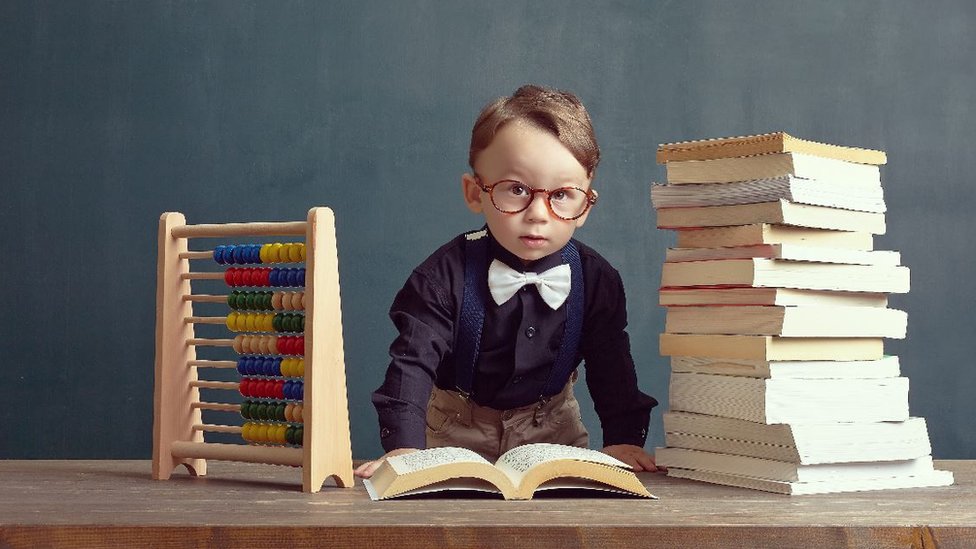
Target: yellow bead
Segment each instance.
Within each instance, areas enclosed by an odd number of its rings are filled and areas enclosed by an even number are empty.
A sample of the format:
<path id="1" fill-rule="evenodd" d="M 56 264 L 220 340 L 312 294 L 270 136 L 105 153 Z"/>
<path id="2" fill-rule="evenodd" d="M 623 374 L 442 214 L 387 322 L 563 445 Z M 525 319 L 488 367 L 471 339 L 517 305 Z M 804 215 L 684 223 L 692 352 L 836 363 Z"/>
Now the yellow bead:
<path id="1" fill-rule="evenodd" d="M 298 377 L 304 377 L 305 373 L 305 364 L 304 359 L 297 359 L 297 366 L 295 376 Z"/>
<path id="2" fill-rule="evenodd" d="M 242 318 L 243 322 L 239 321 L 239 325 L 241 330 L 251 332 L 255 331 L 254 320 L 255 322 L 255 315 L 251 313 L 247 313 Z"/>
<path id="3" fill-rule="evenodd" d="M 231 312 L 226 318 L 225 323 L 228 329 L 232 331 L 237 332 L 237 321 L 239 313 L 235 312 Z"/>
<path id="4" fill-rule="evenodd" d="M 268 442 L 268 425 L 263 423 L 258 425 L 256 430 L 255 441 L 260 442 Z"/>
<path id="5" fill-rule="evenodd" d="M 251 433 L 252 425 L 250 422 L 245 422 L 242 428 L 241 435 L 244 440 L 250 442 L 252 437 Z"/>
<path id="6" fill-rule="evenodd" d="M 269 249 L 268 257 L 270 263 L 276 263 L 281 261 L 280 256 L 280 251 L 282 247 L 282 243 L 273 243 Z"/>
<path id="7" fill-rule="evenodd" d="M 291 245 L 289 249 L 289 260 L 292 262 L 298 262 L 302 261 L 302 254 L 301 249 L 303 245 L 299 243 L 296 243 Z"/>
<path id="8" fill-rule="evenodd" d="M 270 244 L 265 244 L 260 247 L 259 257 L 262 263 L 269 263 L 269 255 L 270 249 L 272 245 Z"/>
<path id="9" fill-rule="evenodd" d="M 286 439 L 285 435 L 287 426 L 280 424 L 275 426 L 275 442 L 279 444 L 286 444 Z"/>
<path id="10" fill-rule="evenodd" d="M 300 259 L 302 262 L 306 261 L 307 254 L 306 251 L 306 246 L 303 242 L 300 246 Z"/>

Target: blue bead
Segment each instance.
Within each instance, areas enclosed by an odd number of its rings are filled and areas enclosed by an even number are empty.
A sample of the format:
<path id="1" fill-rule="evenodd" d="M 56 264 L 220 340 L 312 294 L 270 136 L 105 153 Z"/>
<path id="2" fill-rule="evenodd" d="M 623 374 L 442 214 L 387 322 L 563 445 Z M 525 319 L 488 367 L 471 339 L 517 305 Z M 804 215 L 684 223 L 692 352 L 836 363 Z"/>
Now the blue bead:
<path id="1" fill-rule="evenodd" d="M 281 371 L 281 367 L 282 357 L 275 357 L 271 360 L 273 360 L 273 367 L 274 375 L 278 376 L 282 375 Z"/>
<path id="2" fill-rule="evenodd" d="M 238 357 L 237 364 L 237 370 L 240 375 L 245 375 L 246 371 L 246 360 L 245 362 L 246 357 Z"/>
<path id="3" fill-rule="evenodd" d="M 279 268 L 272 268 L 269 275 L 269 282 L 270 286 L 275 287 L 280 286 L 279 281 Z"/>
<path id="4" fill-rule="evenodd" d="M 213 258 L 216 263 L 220 264 L 224 264 L 223 256 L 225 245 L 217 245 L 213 252 Z"/>
<path id="5" fill-rule="evenodd" d="M 253 245 L 248 245 L 246 250 L 246 254 L 245 254 L 247 262 L 252 264 L 259 263 L 259 259 L 256 251 L 256 247 Z"/>
<path id="6" fill-rule="evenodd" d="M 222 254 L 224 264 L 233 264 L 234 262 L 233 256 L 236 246 L 234 245 L 225 245 L 223 252 L 223 256 Z"/>
<path id="7" fill-rule="evenodd" d="M 297 269 L 289 268 L 287 275 L 287 285 L 290 287 L 294 287 L 298 285 L 298 274 Z"/>
<path id="8" fill-rule="evenodd" d="M 274 376 L 279 375 L 275 371 L 274 359 L 270 357 L 264 357 L 262 364 L 262 368 L 264 375 L 269 376 Z"/>
<path id="9" fill-rule="evenodd" d="M 234 246 L 233 253 L 232 251 L 233 262 L 237 264 L 241 264 L 245 263 L 243 259 L 243 253 L 246 247 L 238 245 L 239 246 Z"/>

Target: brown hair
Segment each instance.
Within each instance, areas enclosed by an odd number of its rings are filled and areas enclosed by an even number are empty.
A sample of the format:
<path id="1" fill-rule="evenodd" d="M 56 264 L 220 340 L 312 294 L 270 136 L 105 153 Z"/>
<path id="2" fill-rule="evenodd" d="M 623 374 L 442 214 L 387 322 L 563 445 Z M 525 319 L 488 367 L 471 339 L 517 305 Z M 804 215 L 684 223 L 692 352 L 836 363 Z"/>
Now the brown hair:
<path id="1" fill-rule="evenodd" d="M 600 152 L 589 115 L 578 97 L 572 93 L 536 85 L 524 85 L 511 96 L 498 98 L 484 107 L 473 127 L 469 155 L 469 164 L 473 169 L 477 155 L 490 145 L 496 134 L 506 123 L 519 120 L 527 122 L 552 134 L 569 150 L 585 169 L 588 177 L 592 177 L 600 159 Z"/>

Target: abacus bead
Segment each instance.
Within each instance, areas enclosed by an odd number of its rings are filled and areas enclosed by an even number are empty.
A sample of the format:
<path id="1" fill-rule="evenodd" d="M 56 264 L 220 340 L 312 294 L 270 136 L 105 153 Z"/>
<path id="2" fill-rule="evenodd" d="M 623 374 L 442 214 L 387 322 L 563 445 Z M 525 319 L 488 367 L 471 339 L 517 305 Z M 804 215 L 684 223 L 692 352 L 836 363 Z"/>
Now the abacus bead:
<path id="1" fill-rule="evenodd" d="M 236 290 L 228 294 L 226 302 L 228 306 L 232 309 L 236 309 L 237 296 L 237 292 Z"/>
<path id="2" fill-rule="evenodd" d="M 271 305 L 271 309 L 276 310 L 283 310 L 283 292 L 276 291 L 272 293 Z"/>
<path id="3" fill-rule="evenodd" d="M 243 349 L 244 337 L 240 335 L 234 337 L 232 344 L 232 347 L 236 353 L 241 354 L 243 353 Z"/>
<path id="4" fill-rule="evenodd" d="M 291 358 L 286 358 L 281 361 L 280 367 L 281 375 L 285 377 L 291 377 Z"/>
<path id="5" fill-rule="evenodd" d="M 305 353 L 305 340 L 304 336 L 297 336 L 295 339 L 295 352 L 294 354 L 303 356 Z"/>
<path id="6" fill-rule="evenodd" d="M 285 410 L 286 404 L 282 402 L 276 405 L 275 410 L 275 419 L 279 421 L 285 421 Z"/>
<path id="7" fill-rule="evenodd" d="M 236 328 L 237 317 L 238 313 L 236 311 L 228 314 L 225 320 L 225 324 L 228 329 L 232 331 L 237 331 Z"/>
<path id="8" fill-rule="evenodd" d="M 285 435 L 285 439 L 288 444 L 295 444 L 295 437 L 294 439 L 295 431 L 295 426 L 290 425 L 286 427 Z"/>
<path id="9" fill-rule="evenodd" d="M 289 421 L 290 422 L 294 421 L 293 411 L 294 407 L 294 403 L 286 403 L 284 410 L 284 417 L 285 421 Z"/>
<path id="10" fill-rule="evenodd" d="M 279 243 L 273 243 L 269 251 L 268 255 L 270 259 L 269 263 L 276 263 L 280 261 L 280 250 L 283 244 Z"/>
<path id="11" fill-rule="evenodd" d="M 306 269 L 304 268 L 300 268 L 298 272 L 298 280 L 297 285 L 301 287 L 304 287 L 306 283 Z"/>
<path id="12" fill-rule="evenodd" d="M 246 441 L 250 441 L 250 422 L 245 422 L 242 427 L 241 434 L 242 439 Z"/>
<path id="13" fill-rule="evenodd" d="M 297 426 L 295 430 L 294 439 L 295 437 L 295 444 L 300 446 L 303 445 L 303 426 Z"/>
<path id="14" fill-rule="evenodd" d="M 245 366 L 246 362 L 244 357 L 239 357 L 237 361 L 237 364 L 236 368 L 238 372 L 240 375 L 244 375 L 246 373 Z"/>
<path id="15" fill-rule="evenodd" d="M 255 439 L 258 442 L 266 442 L 268 439 L 268 424 L 259 423 L 256 428 Z"/>
<path id="16" fill-rule="evenodd" d="M 303 242 L 300 246 L 300 261 L 305 262 L 307 257 L 306 246 Z"/>
<path id="17" fill-rule="evenodd" d="M 239 391 L 242 396 L 249 396 L 248 393 L 248 380 L 245 378 L 240 381 L 239 386 Z"/>
<path id="18" fill-rule="evenodd" d="M 296 331 L 300 332 L 304 332 L 305 330 L 305 316 L 301 314 L 298 318 L 298 324 L 297 329 Z"/>
<path id="19" fill-rule="evenodd" d="M 282 424 L 275 426 L 275 439 L 278 444 L 284 444 L 287 442 L 286 437 L 287 426 Z"/>
<path id="20" fill-rule="evenodd" d="M 244 269 L 238 268 L 230 268 L 233 272 L 233 277 L 231 285 L 235 287 L 240 287 L 244 285 L 243 281 L 244 273 Z"/>
<path id="21" fill-rule="evenodd" d="M 223 257 L 224 245 L 217 245 L 213 251 L 213 260 L 219 264 L 223 264 Z"/>
<path id="22" fill-rule="evenodd" d="M 292 294 L 291 308 L 294 310 L 304 310 L 304 292 L 296 292 Z"/>
<path id="23" fill-rule="evenodd" d="M 289 260 L 292 262 L 301 262 L 301 249 L 302 245 L 298 243 L 294 243 L 289 249 Z"/>
<path id="24" fill-rule="evenodd" d="M 299 423 L 303 423 L 303 405 L 299 403 L 300 404 L 295 404 L 293 411 L 293 417 L 295 422 Z"/>
<path id="25" fill-rule="evenodd" d="M 264 420 L 268 419 L 268 405 L 265 403 L 261 403 L 256 406 L 255 415 L 256 419 Z"/>
<path id="26" fill-rule="evenodd" d="M 299 270 L 292 268 L 288 271 L 287 279 L 289 287 L 296 287 L 300 285 L 299 278 Z"/>
<path id="27" fill-rule="evenodd" d="M 268 255 L 272 244 L 265 244 L 260 247 L 259 254 L 259 258 L 261 263 L 268 263 L 269 261 Z"/>
<path id="28" fill-rule="evenodd" d="M 284 387 L 287 382 L 279 380 L 274 382 L 273 397 L 281 399 L 285 398 L 284 391 Z"/>
<path id="29" fill-rule="evenodd" d="M 233 275 L 232 268 L 230 268 L 225 270 L 224 275 L 224 281 L 227 286 L 232 287 L 234 286 L 233 279 Z"/>
<path id="30" fill-rule="evenodd" d="M 305 371 L 305 363 L 304 359 L 297 359 L 297 363 L 295 373 L 296 377 L 304 377 Z"/>

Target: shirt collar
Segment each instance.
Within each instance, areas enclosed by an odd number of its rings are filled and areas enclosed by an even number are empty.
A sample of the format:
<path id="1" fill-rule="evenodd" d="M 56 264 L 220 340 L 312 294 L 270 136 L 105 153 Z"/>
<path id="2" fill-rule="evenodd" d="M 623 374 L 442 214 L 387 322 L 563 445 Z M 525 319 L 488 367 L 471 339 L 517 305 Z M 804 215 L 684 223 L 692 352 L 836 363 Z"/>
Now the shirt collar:
<path id="1" fill-rule="evenodd" d="M 534 272 L 539 273 L 564 263 L 559 250 L 542 258 L 526 263 L 503 247 L 493 236 L 489 229 L 487 232 L 489 239 L 489 247 L 492 259 L 497 259 L 503 262 L 513 269 L 520 272 Z"/>

